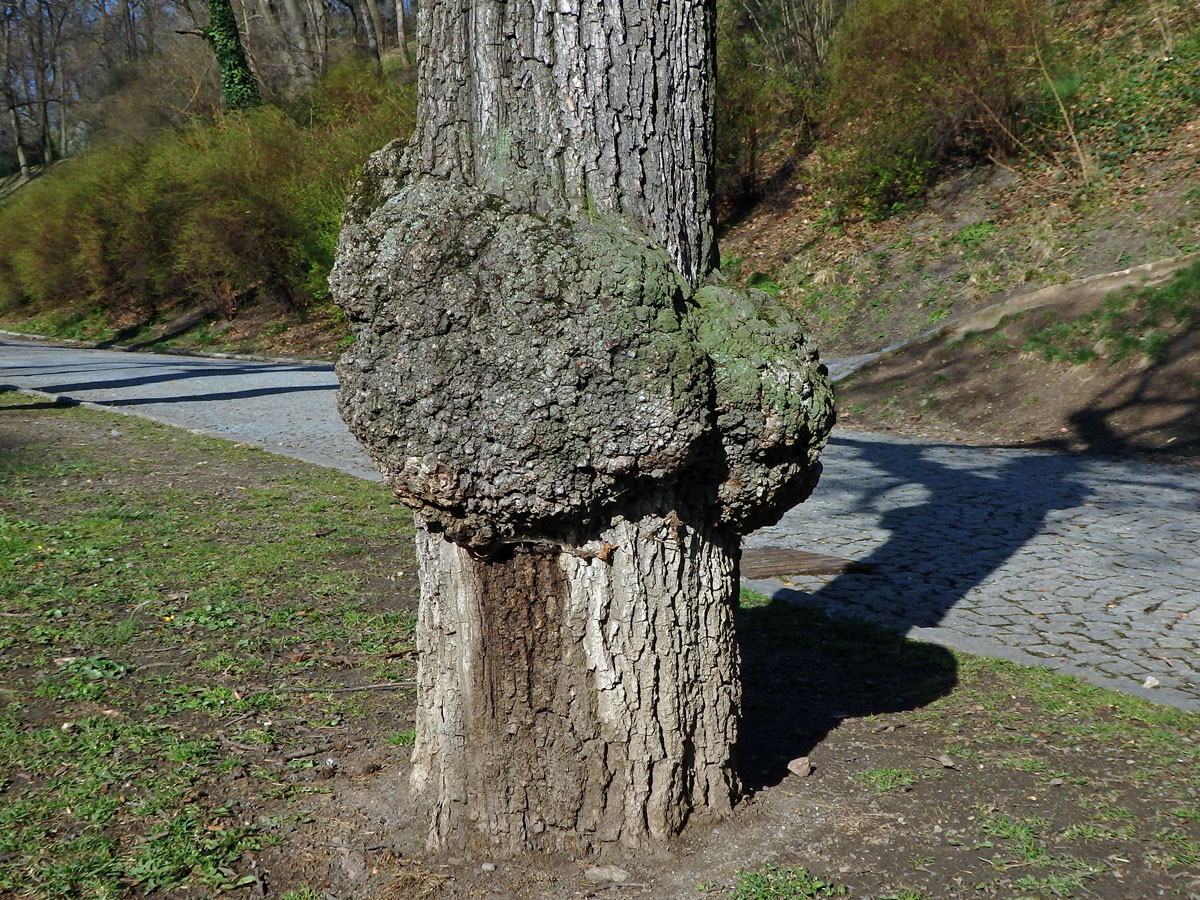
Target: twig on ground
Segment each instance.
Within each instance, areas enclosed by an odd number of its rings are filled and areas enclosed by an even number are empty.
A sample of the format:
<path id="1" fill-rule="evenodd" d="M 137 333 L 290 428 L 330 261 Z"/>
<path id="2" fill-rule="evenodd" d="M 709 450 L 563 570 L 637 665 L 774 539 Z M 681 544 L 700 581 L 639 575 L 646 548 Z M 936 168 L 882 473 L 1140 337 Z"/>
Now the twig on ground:
<path id="1" fill-rule="evenodd" d="M 292 761 L 316 755 L 325 752 L 331 748 L 332 744 L 328 744 L 320 746 L 309 746 L 289 753 L 284 756 L 284 761 Z"/>
<path id="2" fill-rule="evenodd" d="M 395 689 L 416 686 L 414 681 L 399 681 L 357 686 L 334 688 L 319 688 L 315 687 L 301 688 L 275 688 L 271 690 L 282 693 L 311 693 L 315 694 L 326 693 L 340 693 L 377 690 Z"/>

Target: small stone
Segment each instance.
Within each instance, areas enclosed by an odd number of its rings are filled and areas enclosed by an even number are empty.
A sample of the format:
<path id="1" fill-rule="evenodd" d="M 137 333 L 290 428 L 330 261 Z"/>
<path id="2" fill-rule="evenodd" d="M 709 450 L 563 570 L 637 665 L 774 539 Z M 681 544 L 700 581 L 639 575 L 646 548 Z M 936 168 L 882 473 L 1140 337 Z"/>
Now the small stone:
<path id="1" fill-rule="evenodd" d="M 956 762 L 950 755 L 942 753 L 937 757 L 937 761 L 945 768 L 950 768 L 952 769 L 956 767 Z"/>
<path id="2" fill-rule="evenodd" d="M 495 863 L 491 862 L 486 862 L 481 865 L 481 870 L 484 872 L 494 872 L 497 867 Z"/>
<path id="3" fill-rule="evenodd" d="M 625 870 L 613 865 L 603 865 L 589 868 L 583 874 L 584 879 L 593 884 L 616 883 L 625 883 L 631 878 L 630 873 Z"/>
<path id="4" fill-rule="evenodd" d="M 787 765 L 788 771 L 800 778 L 808 777 L 812 771 L 812 767 L 809 758 L 806 756 L 793 759 Z"/>
<path id="5" fill-rule="evenodd" d="M 1143 687 L 1149 689 L 1155 688 L 1160 685 L 1160 681 L 1153 676 L 1147 676 L 1143 683 Z"/>

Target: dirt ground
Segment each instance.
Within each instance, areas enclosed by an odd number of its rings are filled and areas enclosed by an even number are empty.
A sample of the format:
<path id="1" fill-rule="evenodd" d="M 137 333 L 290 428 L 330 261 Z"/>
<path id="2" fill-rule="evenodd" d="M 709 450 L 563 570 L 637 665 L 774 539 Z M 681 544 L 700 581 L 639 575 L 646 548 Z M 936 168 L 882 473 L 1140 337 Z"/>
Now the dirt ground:
<path id="1" fill-rule="evenodd" d="M 679 839 L 649 852 L 614 850 L 601 859 L 534 856 L 496 860 L 483 849 L 450 860 L 423 854 L 424 816 L 408 800 L 414 589 L 409 535 L 382 488 L 265 454 L 114 416 L 60 408 L 0 394 L 0 522 L 7 561 L 0 580 L 0 693 L 8 697 L 0 772 L 0 896 L 208 898 L 224 877 L 228 896 L 312 898 L 772 898 L 834 896 L 938 900 L 946 898 L 1200 898 L 1200 718 L 1041 671 L 959 655 L 861 623 L 829 620 L 820 609 L 744 598 L 738 622 L 746 711 L 736 757 L 748 796 L 732 819 L 691 823 Z M 90 840 L 112 840 L 111 858 L 127 859 L 169 840 L 181 821 L 193 822 L 194 860 L 175 845 L 166 888 L 124 874 L 119 893 L 104 893 L 54 873 Z M 582 876 L 597 861 L 617 865 L 630 875 L 624 883 L 591 884 Z M 788 888 L 789 867 L 802 867 L 827 887 Z M 102 681 L 64 678 L 80 658 L 101 671 Z M 208 873 L 212 835 L 238 836 Z M 111 743 L 64 744 L 108 729 Z M 807 756 L 812 773 L 799 778 L 787 764 Z"/>
<path id="2" fill-rule="evenodd" d="M 1200 462 L 1200 332 L 1184 329 L 1173 334 L 1161 359 L 1154 361 L 1138 355 L 1114 364 L 1101 358 L 1084 364 L 1048 360 L 1038 353 L 1021 349 L 1030 334 L 1056 322 L 1069 321 L 1096 308 L 1101 298 L 1052 306 L 964 338 L 944 337 L 898 352 L 853 375 L 837 389 L 840 426 L 892 432 L 944 441 L 1025 446 L 1114 457 L 1135 457 L 1195 465 Z"/>

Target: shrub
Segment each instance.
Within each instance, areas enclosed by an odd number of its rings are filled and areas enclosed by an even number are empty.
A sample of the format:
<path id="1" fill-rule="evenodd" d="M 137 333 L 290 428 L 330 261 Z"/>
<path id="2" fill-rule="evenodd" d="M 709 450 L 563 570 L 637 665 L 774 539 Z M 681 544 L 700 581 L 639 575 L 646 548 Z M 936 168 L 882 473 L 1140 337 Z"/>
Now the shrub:
<path id="1" fill-rule="evenodd" d="M 99 148 L 52 171 L 0 206 L 0 302 L 7 306 L 104 307 L 111 321 L 146 320 L 178 305 L 214 301 L 230 305 L 251 294 L 299 307 L 323 296 L 336 245 L 341 208 L 359 167 L 370 153 L 412 128 L 414 91 L 382 79 L 359 63 L 332 73 L 330 88 L 322 87 L 291 112 L 272 106 L 162 132 L 144 142 Z"/>
<path id="2" fill-rule="evenodd" d="M 848 13 L 833 41 L 825 122 L 834 139 L 823 160 L 825 177 L 841 198 L 878 214 L 923 192 L 938 168 L 954 157 L 979 157 L 1012 151 L 1022 108 L 1029 102 L 1035 80 L 1033 41 L 1037 33 L 1037 17 L 1025 0 L 999 0 L 985 5 L 965 0 L 860 0 Z"/>
<path id="3" fill-rule="evenodd" d="M 815 97 L 824 69 L 829 36 L 849 4 L 847 0 L 721 0 L 717 7 L 717 76 L 715 112 L 716 162 L 716 192 L 720 206 L 735 214 L 769 192 L 773 182 L 790 173 L 793 159 L 811 148 L 815 134 Z"/>

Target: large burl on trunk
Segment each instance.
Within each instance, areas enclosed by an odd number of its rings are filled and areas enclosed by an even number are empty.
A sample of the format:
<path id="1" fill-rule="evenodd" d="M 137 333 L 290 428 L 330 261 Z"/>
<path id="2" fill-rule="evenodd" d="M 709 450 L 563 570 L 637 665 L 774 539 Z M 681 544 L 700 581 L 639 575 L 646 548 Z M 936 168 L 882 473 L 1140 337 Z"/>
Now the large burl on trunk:
<path id="1" fill-rule="evenodd" d="M 710 214 L 712 7 L 708 0 L 623 0 L 600 4 L 561 0 L 454 0 L 429 4 L 421 26 L 420 124 L 408 146 L 391 145 L 371 158 L 347 208 L 332 285 L 357 339 L 339 363 L 341 412 L 394 491 L 417 515 L 421 590 L 415 790 L 430 809 L 430 845 L 436 849 L 601 851 L 677 834 L 691 815 L 728 813 L 740 793 L 732 758 L 741 701 L 733 627 L 740 533 L 773 521 L 812 491 L 832 417 L 829 383 L 799 322 L 761 294 L 731 290 L 711 274 L 715 257 Z"/>

